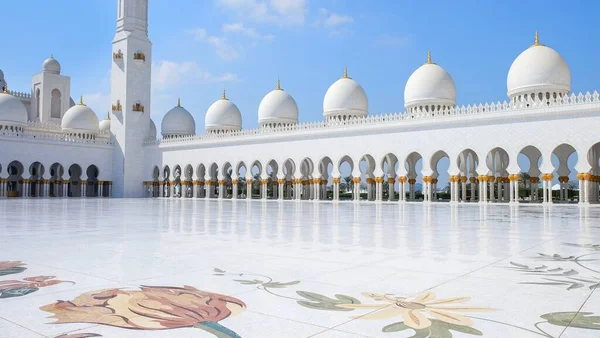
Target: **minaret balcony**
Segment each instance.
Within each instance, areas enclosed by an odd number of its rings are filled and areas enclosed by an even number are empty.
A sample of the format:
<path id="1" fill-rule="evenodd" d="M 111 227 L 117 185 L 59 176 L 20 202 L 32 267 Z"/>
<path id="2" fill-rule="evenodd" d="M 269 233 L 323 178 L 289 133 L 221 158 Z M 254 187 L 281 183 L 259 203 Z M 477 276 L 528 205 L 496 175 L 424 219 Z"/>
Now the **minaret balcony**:
<path id="1" fill-rule="evenodd" d="M 142 63 L 145 63 L 146 59 L 146 57 L 144 53 L 140 51 L 136 52 L 135 52 L 133 56 L 134 61 Z"/>
<path id="2" fill-rule="evenodd" d="M 143 114 L 144 110 L 144 106 L 139 103 L 141 102 L 137 102 L 137 103 L 133 105 L 132 110 L 135 112 L 142 112 Z"/>
<path id="3" fill-rule="evenodd" d="M 124 55 L 123 54 L 121 50 L 120 49 L 116 52 L 113 52 L 113 59 L 114 61 L 119 63 L 123 62 Z"/>
<path id="4" fill-rule="evenodd" d="M 112 109 L 113 113 L 118 112 L 122 112 L 122 106 L 118 100 L 117 103 L 112 105 Z"/>

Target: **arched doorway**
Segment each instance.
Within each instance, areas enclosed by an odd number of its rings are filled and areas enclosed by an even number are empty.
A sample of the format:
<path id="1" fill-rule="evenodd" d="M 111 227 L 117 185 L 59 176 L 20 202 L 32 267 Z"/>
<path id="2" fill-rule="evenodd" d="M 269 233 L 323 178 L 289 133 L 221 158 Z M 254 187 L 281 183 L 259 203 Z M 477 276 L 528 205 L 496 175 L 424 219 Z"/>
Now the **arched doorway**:
<path id="1" fill-rule="evenodd" d="M 152 186 L 149 192 L 149 197 L 157 197 L 160 195 L 159 182 L 160 171 L 158 167 L 159 166 L 154 166 L 153 170 L 152 171 L 152 176 L 153 180 L 152 182 Z"/>
<path id="2" fill-rule="evenodd" d="M 68 197 L 82 197 L 81 179 L 82 169 L 78 164 L 74 164 L 69 167 L 68 172 L 69 177 L 68 190 Z"/>
<path id="3" fill-rule="evenodd" d="M 29 197 L 43 197 L 44 193 L 43 188 L 44 190 L 43 178 L 44 172 L 45 174 L 45 169 L 43 165 L 39 162 L 35 162 L 29 166 L 29 172 L 30 175 L 29 180 Z"/>
<path id="4" fill-rule="evenodd" d="M 7 172 L 8 176 L 7 178 L 6 197 L 19 197 L 23 196 L 23 179 L 22 175 L 24 171 L 24 168 L 21 162 L 17 161 L 12 161 L 7 167 Z"/>
<path id="5" fill-rule="evenodd" d="M 63 181 L 64 169 L 62 165 L 58 163 L 53 163 L 50 168 L 50 175 L 51 175 L 50 179 L 49 196 L 54 197 L 63 197 L 64 190 L 63 187 Z"/>
<path id="6" fill-rule="evenodd" d="M 169 166 L 165 166 L 163 170 L 163 189 L 162 196 L 165 197 L 170 197 L 171 195 L 170 173 L 170 169 Z"/>
<path id="7" fill-rule="evenodd" d="M 86 188 L 86 196 L 89 197 L 98 197 L 99 195 L 99 184 L 98 186 L 99 169 L 94 165 L 89 165 L 86 171 L 87 178 L 86 185 L 85 190 Z"/>

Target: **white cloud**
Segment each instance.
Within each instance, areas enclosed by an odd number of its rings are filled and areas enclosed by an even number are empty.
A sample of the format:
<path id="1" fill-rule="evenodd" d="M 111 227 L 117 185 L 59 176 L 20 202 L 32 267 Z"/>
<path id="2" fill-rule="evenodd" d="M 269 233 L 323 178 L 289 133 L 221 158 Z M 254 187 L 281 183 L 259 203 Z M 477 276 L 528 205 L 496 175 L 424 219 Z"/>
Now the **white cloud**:
<path id="1" fill-rule="evenodd" d="M 322 27 L 329 30 L 329 36 L 335 36 L 350 35 L 354 32 L 348 27 L 354 22 L 354 17 L 337 13 L 324 8 L 319 8 L 319 16 L 317 20 L 311 24 L 315 27 Z"/>
<path id="2" fill-rule="evenodd" d="M 293 25 L 303 25 L 305 21 L 306 7 L 306 0 L 217 0 L 218 4 L 228 10 L 232 11 L 238 16 L 242 18 L 247 18 L 255 22 L 276 24 L 284 26 Z"/>
<path id="3" fill-rule="evenodd" d="M 230 33 L 235 33 L 251 38 L 251 39 L 269 41 L 275 39 L 275 36 L 271 34 L 262 34 L 258 32 L 254 29 L 249 27 L 246 27 L 243 23 L 239 22 L 240 23 L 223 24 L 222 28 L 223 32 Z"/>
<path id="4" fill-rule="evenodd" d="M 161 90 L 191 83 L 209 83 L 234 82 L 239 80 L 236 74 L 230 73 L 225 73 L 218 75 L 213 74 L 203 69 L 194 61 L 175 62 L 166 60 L 161 61 L 153 64 L 152 85 L 157 90 Z"/>
<path id="5" fill-rule="evenodd" d="M 353 17 L 345 15 L 338 14 L 331 12 L 324 20 L 324 26 L 327 27 L 332 27 L 346 24 L 353 23 L 354 21 Z"/>
<path id="6" fill-rule="evenodd" d="M 206 30 L 202 28 L 199 28 L 192 31 L 191 32 L 195 37 L 198 40 L 206 42 L 214 48 L 216 53 L 221 59 L 229 61 L 236 59 L 240 56 L 240 49 L 230 44 L 228 40 L 224 37 L 214 36 L 208 34 Z"/>

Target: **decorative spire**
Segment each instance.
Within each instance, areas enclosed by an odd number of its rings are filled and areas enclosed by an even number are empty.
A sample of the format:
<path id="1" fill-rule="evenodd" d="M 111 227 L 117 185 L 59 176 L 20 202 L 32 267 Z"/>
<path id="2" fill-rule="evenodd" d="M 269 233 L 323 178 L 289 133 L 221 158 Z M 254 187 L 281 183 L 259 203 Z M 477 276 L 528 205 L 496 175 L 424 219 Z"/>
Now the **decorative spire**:
<path id="1" fill-rule="evenodd" d="M 429 64 L 433 64 L 431 56 L 431 52 L 429 50 L 427 56 L 427 62 L 425 63 Z"/>
<path id="2" fill-rule="evenodd" d="M 223 89 L 223 93 L 221 99 L 224 100 L 228 100 L 227 96 L 226 95 L 226 91 L 227 90 Z"/>
<path id="3" fill-rule="evenodd" d="M 537 30 L 536 29 L 535 36 L 535 40 L 533 46 L 539 46 L 541 45 L 539 41 L 539 34 Z"/>
<path id="4" fill-rule="evenodd" d="M 347 67 L 344 67 L 344 71 L 343 78 L 349 78 L 348 76 L 348 72 Z"/>
<path id="5" fill-rule="evenodd" d="M 282 90 L 280 84 L 280 80 L 278 77 L 277 82 L 276 90 Z"/>
<path id="6" fill-rule="evenodd" d="M 83 97 L 81 94 L 80 99 L 79 105 L 84 105 L 85 107 L 85 105 L 83 101 Z"/>
<path id="7" fill-rule="evenodd" d="M 107 112 L 106 120 L 111 120 L 110 116 L 110 112 Z"/>
<path id="8" fill-rule="evenodd" d="M 181 101 L 179 96 L 178 99 L 177 107 L 181 107 Z"/>

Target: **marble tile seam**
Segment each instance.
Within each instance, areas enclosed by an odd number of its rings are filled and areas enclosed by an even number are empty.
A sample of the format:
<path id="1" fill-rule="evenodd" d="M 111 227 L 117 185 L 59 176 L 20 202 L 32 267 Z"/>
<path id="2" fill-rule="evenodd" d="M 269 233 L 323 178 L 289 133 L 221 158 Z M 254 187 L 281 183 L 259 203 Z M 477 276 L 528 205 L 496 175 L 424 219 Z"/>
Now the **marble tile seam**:
<path id="1" fill-rule="evenodd" d="M 581 306 L 579 308 L 576 313 L 576 315 L 579 314 L 585 305 L 589 300 L 594 293 L 598 288 L 598 286 L 595 287 L 595 288 L 591 290 L 590 294 L 588 296 L 583 302 Z M 564 328 L 561 332 L 557 338 L 561 338 L 570 326 L 571 328 L 572 319 L 568 326 L 565 326 Z"/>
<path id="2" fill-rule="evenodd" d="M 10 320 L 4 317 L 1 317 L 0 315 L 0 320 L 3 320 L 9 323 L 24 329 L 42 337 L 46 338 L 46 337 L 50 338 L 49 337 L 36 331 L 24 326 Z"/>

